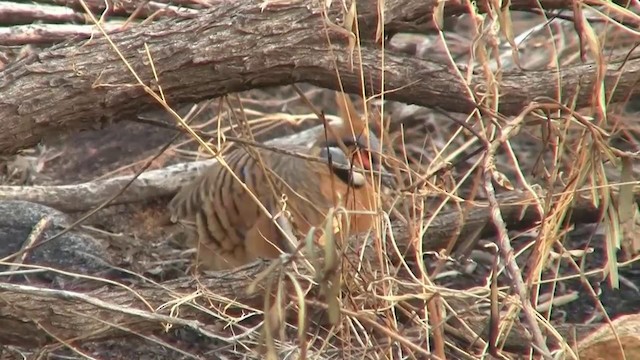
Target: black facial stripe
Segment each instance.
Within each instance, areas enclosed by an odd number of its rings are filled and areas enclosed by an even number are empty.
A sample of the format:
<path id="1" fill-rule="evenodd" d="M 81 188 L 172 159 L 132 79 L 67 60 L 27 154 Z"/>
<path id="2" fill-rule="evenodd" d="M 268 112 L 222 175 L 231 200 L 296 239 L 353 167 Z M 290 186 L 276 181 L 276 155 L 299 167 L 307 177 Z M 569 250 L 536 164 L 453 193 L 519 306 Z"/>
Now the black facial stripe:
<path id="1" fill-rule="evenodd" d="M 342 182 L 354 188 L 359 188 L 363 186 L 361 185 L 357 185 L 353 183 L 350 181 L 351 175 L 351 171 L 347 169 L 334 168 L 332 171 Z"/>
<path id="2" fill-rule="evenodd" d="M 371 161 L 373 165 L 378 165 L 381 163 L 379 151 L 379 146 L 377 150 L 376 148 L 377 142 L 373 139 L 371 139 L 371 143 L 373 150 L 372 152 L 366 145 L 361 142 L 355 142 L 351 140 L 344 141 L 344 144 L 348 149 L 349 147 L 358 149 L 362 155 L 368 157 L 371 152 Z M 326 142 L 321 146 L 324 148 L 333 148 L 340 149 L 338 142 L 334 140 Z M 355 153 L 350 154 L 350 161 L 354 161 Z"/>
<path id="3" fill-rule="evenodd" d="M 340 147 L 340 143 L 336 140 L 331 140 L 324 142 L 321 147 L 333 147 L 338 148 Z M 343 139 L 343 142 L 345 146 L 350 147 L 361 146 L 358 143 L 349 138 L 350 139 Z"/>
<path id="4" fill-rule="evenodd" d="M 359 137 L 357 141 L 355 141 L 350 137 L 343 140 L 344 145 L 348 147 L 356 147 L 363 150 L 369 150 L 373 152 L 380 152 L 381 148 L 379 142 L 376 138 L 372 136 L 369 140 L 369 145 L 363 137 Z M 336 140 L 329 140 L 321 144 L 322 147 L 339 147 L 340 143 Z"/>

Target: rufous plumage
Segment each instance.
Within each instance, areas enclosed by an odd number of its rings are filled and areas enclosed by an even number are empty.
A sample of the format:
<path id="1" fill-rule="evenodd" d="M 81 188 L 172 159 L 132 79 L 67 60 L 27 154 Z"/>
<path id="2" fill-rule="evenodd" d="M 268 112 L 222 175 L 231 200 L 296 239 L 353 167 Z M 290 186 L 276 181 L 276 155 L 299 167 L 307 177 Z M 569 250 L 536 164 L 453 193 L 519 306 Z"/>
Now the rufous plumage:
<path id="1" fill-rule="evenodd" d="M 287 245 L 286 234 L 273 218 L 284 209 L 289 213 L 290 224 L 294 235 L 304 238 L 311 228 L 322 226 L 330 208 L 340 205 L 347 210 L 340 228 L 344 235 L 368 231 L 376 220 L 379 193 L 374 186 L 377 176 L 368 171 L 358 172 L 357 169 L 371 170 L 384 174 L 382 184 L 393 187 L 393 180 L 381 164 L 382 147 L 379 140 L 369 129 L 346 94 L 337 93 L 337 102 L 340 116 L 343 120 L 340 125 L 332 125 L 315 140 L 311 147 L 291 146 L 285 149 L 321 158 L 324 162 L 317 162 L 260 148 L 238 148 L 223 157 L 235 176 L 219 162 L 206 169 L 194 181 L 182 188 L 170 202 L 169 207 L 173 220 L 185 220 L 195 222 L 194 240 L 198 249 L 198 262 L 204 270 L 220 270 L 240 266 L 261 258 L 274 258 L 292 249 Z M 259 206 L 256 200 L 264 206 Z"/>

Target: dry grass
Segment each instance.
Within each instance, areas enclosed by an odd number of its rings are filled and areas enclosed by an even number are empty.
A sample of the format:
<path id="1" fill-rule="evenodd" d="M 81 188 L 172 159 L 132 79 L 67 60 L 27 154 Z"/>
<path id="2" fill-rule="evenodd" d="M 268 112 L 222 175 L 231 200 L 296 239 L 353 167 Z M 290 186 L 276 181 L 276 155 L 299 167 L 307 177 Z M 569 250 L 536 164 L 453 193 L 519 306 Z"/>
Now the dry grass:
<path id="1" fill-rule="evenodd" d="M 570 231 L 563 222 L 577 194 L 589 194 L 594 201 L 606 204 L 600 229 L 605 242 L 581 250 L 605 249 L 604 273 L 612 287 L 620 286 L 619 265 L 635 261 L 637 229 L 630 225 L 639 218 L 631 195 L 639 184 L 639 127 L 619 104 L 609 104 L 607 94 L 613 89 L 593 88 L 594 107 L 575 110 L 572 97 L 560 93 L 554 98 L 537 100 L 515 117 L 507 118 L 496 112 L 504 94 L 499 93 L 502 73 L 516 69 L 560 69 L 583 59 L 604 70 L 610 61 L 634 54 L 638 36 L 632 29 L 614 22 L 607 14 L 620 14 L 623 10 L 608 3 L 597 9 L 584 5 L 570 16 L 579 16 L 575 23 L 495 9 L 491 14 L 468 16 L 460 20 L 455 40 L 444 33 L 430 37 L 411 35 L 393 41 L 416 43 L 417 56 L 430 56 L 436 49 L 443 60 L 483 74 L 486 80 L 482 97 L 472 88 L 479 110 L 466 116 L 445 114 L 367 98 L 362 113 L 373 120 L 377 111 L 388 115 L 375 125 L 384 130 L 382 138 L 394 154 L 386 161 L 402 179 L 404 191 L 380 199 L 380 204 L 395 203 L 395 212 L 381 213 L 379 224 L 373 229 L 378 263 L 342 261 L 341 252 L 359 251 L 361 244 L 344 244 L 333 236 L 332 219 L 321 231 L 326 241 L 322 263 L 305 251 L 306 259 L 295 263 L 286 255 L 254 281 L 263 286 L 275 297 L 268 297 L 264 308 L 249 307 L 216 295 L 216 289 L 201 288 L 197 293 L 181 296 L 155 309 L 171 308 L 171 319 L 166 319 L 167 327 L 190 325 L 179 317 L 181 307 L 195 308 L 220 327 L 215 333 L 199 332 L 206 338 L 222 343 L 219 358 L 316 359 L 359 358 L 366 359 L 436 358 L 473 359 L 492 355 L 509 356 L 509 351 L 499 349 L 504 335 L 518 318 L 530 327 L 532 342 L 544 355 L 553 356 L 542 336 L 554 327 L 551 317 L 555 304 L 576 299 L 554 294 L 563 286 L 561 263 L 575 271 L 574 277 L 588 278 L 579 258 L 586 254 L 567 247 Z M 405 260 L 393 263 L 388 255 L 397 252 L 393 234 L 388 232 L 390 219 L 406 221 L 416 234 L 429 233 L 429 216 L 446 209 L 462 209 L 480 198 L 487 198 L 491 207 L 496 208 L 495 197 L 503 189 L 517 188 L 535 192 L 536 185 L 548 190 L 551 197 L 537 204 L 546 220 L 517 243 L 496 212 L 493 220 L 498 230 L 498 255 L 483 279 L 473 279 L 473 287 L 458 290 L 442 285 L 453 260 L 429 254 L 429 262 Z M 251 140 L 286 124 L 297 129 L 308 122 L 319 124 L 318 109 L 308 109 L 294 96 L 265 103 L 264 99 L 228 97 L 215 104 L 217 115 L 203 122 L 187 124 L 192 115 L 181 116 L 167 104 L 162 90 L 154 92 L 139 79 L 139 83 L 191 137 L 168 147 L 167 153 L 183 160 L 213 156 L 229 171 L 224 158 L 229 136 Z M 490 311 L 494 320 L 496 345 L 479 340 L 468 349 L 443 324 L 462 310 L 449 299 L 464 299 L 471 304 L 493 303 L 492 309 L 477 309 L 478 313 Z M 610 321 L 596 290 L 585 280 L 583 292 L 590 297 L 606 321 Z M 577 359 L 575 350 L 567 341 L 552 354 L 558 358 Z M 294 103 L 300 115 L 272 111 Z M 311 103 L 322 102 L 322 92 L 307 91 Z M 419 247 L 407 259 L 422 259 L 426 256 Z M 628 22 L 640 20 L 636 14 L 625 14 Z M 625 248 L 627 257 L 620 260 L 616 251 Z M 152 338 L 168 348 L 177 349 L 174 345 Z M 518 44 L 519 52 L 512 52 L 508 44 Z M 353 56 L 357 58 L 359 47 L 355 40 Z M 140 172 L 152 163 L 134 166 Z M 299 240 L 312 248 L 309 238 Z M 181 355 L 198 358 L 182 349 Z M 213 135 L 208 139 L 197 129 Z M 108 176 L 127 170 L 122 167 Z M 345 210 L 337 207 L 336 216 Z"/>

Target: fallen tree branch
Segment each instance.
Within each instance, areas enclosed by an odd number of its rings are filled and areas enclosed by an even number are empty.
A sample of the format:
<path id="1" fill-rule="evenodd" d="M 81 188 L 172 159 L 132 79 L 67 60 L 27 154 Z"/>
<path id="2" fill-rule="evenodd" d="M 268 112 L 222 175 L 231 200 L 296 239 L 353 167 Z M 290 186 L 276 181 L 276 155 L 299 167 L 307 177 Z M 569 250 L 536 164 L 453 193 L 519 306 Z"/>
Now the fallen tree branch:
<path id="1" fill-rule="evenodd" d="M 243 306 L 261 309 L 267 281 L 260 281 L 254 284 L 258 288 L 251 292 L 246 291 L 256 280 L 258 275 L 280 260 L 255 262 L 239 269 L 207 274 L 197 278 L 184 278 L 159 284 L 136 284 L 129 287 L 100 284 L 101 288 L 80 292 L 57 290 L 4 283 L 0 283 L 0 335 L 0 342 L 4 344 L 41 345 L 52 341 L 48 334 L 55 334 L 56 338 L 67 339 L 96 340 L 122 335 L 124 330 L 143 333 L 161 329 L 165 323 L 188 327 L 206 337 L 220 338 L 212 329 L 211 318 L 202 308 L 203 304 L 220 303 L 235 306 Z M 446 246 L 451 239 L 451 234 L 458 233 L 458 239 L 465 239 L 472 234 L 488 235 L 495 232 L 488 207 L 475 207 L 465 217 L 456 211 L 436 217 L 422 239 L 424 250 L 438 250 Z M 503 219 L 509 228 L 530 227 L 541 219 L 536 209 L 528 205 L 533 203 L 530 194 L 515 191 L 499 196 Z M 347 263 L 375 267 L 379 262 L 378 254 L 371 238 L 362 233 L 349 240 L 353 244 L 365 244 L 363 249 L 347 249 L 344 255 Z M 398 256 L 411 253 L 412 231 L 402 224 L 394 223 L 391 228 L 399 251 Z M 598 220 L 601 212 L 585 201 L 577 199 L 576 208 L 570 221 L 593 222 Z M 462 313 L 469 310 L 469 300 L 459 292 L 440 289 L 439 295 Z M 314 276 L 306 266 L 300 264 L 297 268 L 297 280 L 307 284 Z M 486 317 L 474 322 L 479 327 L 474 329 L 479 334 L 485 334 Z M 181 319 L 172 319 L 166 316 L 178 310 Z M 520 337 L 517 341 L 520 347 L 524 346 Z M 317 260 L 321 262 L 322 255 L 317 255 Z"/>
<path id="2" fill-rule="evenodd" d="M 336 69 L 346 92 L 361 94 L 363 84 L 360 74 L 365 74 L 364 87 L 368 94 L 379 94 L 383 83 L 387 99 L 425 106 L 436 106 L 449 111 L 470 112 L 477 107 L 468 89 L 481 90 L 485 80 L 481 75 L 472 76 L 468 85 L 448 66 L 387 51 L 383 52 L 372 42 L 362 42 L 361 60 L 352 56 L 347 33 L 327 25 L 327 19 L 339 25 L 343 16 L 340 2 L 333 2 L 325 17 L 324 9 L 294 2 L 265 6 L 251 1 L 235 0 L 202 12 L 197 18 L 177 21 L 170 20 L 139 26 L 111 36 L 113 42 L 144 83 L 157 90 L 160 85 L 170 104 L 192 102 L 256 88 L 306 82 L 337 91 Z M 27 57 L 0 72 L 0 91 L 4 94 L 0 104 L 0 153 L 10 153 L 35 144 L 44 138 L 73 130 L 94 128 L 133 116 L 144 109 L 157 105 L 136 81 L 106 40 L 99 36 L 86 42 L 66 44 Z M 516 114 L 538 97 L 554 98 L 559 92 L 566 99 L 576 99 L 575 107 L 589 106 L 597 68 L 589 64 L 557 70 L 503 73 L 499 91 L 510 96 L 501 98 L 499 110 L 506 114 Z M 640 72 L 640 59 L 629 59 L 623 68 L 625 73 L 621 76 L 619 63 L 610 63 L 604 81 L 607 90 L 615 85 L 613 92 L 607 95 L 610 102 L 621 101 L 639 85 L 634 80 Z M 397 0 L 388 4 L 387 24 L 430 21 L 436 1 Z M 361 33 L 365 39 L 378 18 L 377 3 L 359 2 Z M 148 49 L 161 84 L 157 84 L 144 47 Z M 452 5 L 445 8 L 451 14 L 465 12 L 464 7 Z M 512 6 L 522 6 L 538 2 L 512 2 Z M 555 6 L 566 2 L 548 1 Z"/>
<path id="3" fill-rule="evenodd" d="M 29 25 L 22 25 L 7 27 L 0 27 L 0 45 L 7 46 L 13 46 L 26 43 L 33 44 L 49 43 L 63 41 L 72 38 L 80 37 L 81 38 L 99 34 L 99 30 L 95 26 L 89 25 L 63 24 L 31 24 Z M 103 25 L 106 31 L 110 33 L 121 31 L 123 27 L 122 24 L 108 23 Z"/>
<path id="4" fill-rule="evenodd" d="M 46 0 L 53 3 L 83 12 L 84 8 L 82 2 L 95 14 L 100 14 L 108 10 L 107 16 L 114 17 L 128 18 L 133 14 L 137 14 L 136 18 L 145 17 L 152 15 L 156 18 L 158 10 L 170 9 L 170 13 L 161 14 L 158 16 L 183 16 L 186 14 L 194 14 L 196 9 L 206 8 L 213 6 L 208 1 L 190 0 L 177 0 L 173 1 L 163 0 L 156 1 L 144 0 L 114 0 L 107 2 L 99 0 L 85 0 L 81 2 L 80 0 Z"/>
<path id="5" fill-rule="evenodd" d="M 13 2 L 2 2 L 0 5 L 0 24 L 4 26 L 8 25 L 27 24 L 37 21 L 66 22 L 79 22 L 85 20 L 85 16 L 66 7 L 48 5 L 46 4 L 25 4 Z"/>
<path id="6" fill-rule="evenodd" d="M 132 174 L 78 184 L 66 185 L 32 186 L 16 186 L 0 185 L 0 199 L 7 200 L 22 200 L 46 205 L 65 212 L 84 211 L 93 209 L 122 189 L 131 180 Z M 143 172 L 125 191 L 108 205 L 143 202 L 157 198 L 174 194 L 185 184 L 194 179 L 202 169 L 217 162 L 216 158 L 192 162 L 177 164 L 160 169 Z M 286 144 L 291 145 L 307 145 L 311 143 L 310 139 L 314 139 L 323 128 L 321 125 L 289 136 L 269 140 L 264 144 L 273 146 Z"/>

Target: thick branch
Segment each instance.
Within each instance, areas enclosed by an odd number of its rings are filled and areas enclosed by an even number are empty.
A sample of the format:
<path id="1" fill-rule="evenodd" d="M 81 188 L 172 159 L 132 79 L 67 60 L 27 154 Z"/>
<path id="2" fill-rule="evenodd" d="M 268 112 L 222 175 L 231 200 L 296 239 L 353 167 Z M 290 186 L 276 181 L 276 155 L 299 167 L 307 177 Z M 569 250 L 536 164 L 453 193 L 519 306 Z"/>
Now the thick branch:
<path id="1" fill-rule="evenodd" d="M 144 48 L 147 44 L 165 96 L 170 104 L 196 101 L 255 88 L 305 82 L 332 89 L 338 89 L 335 65 L 346 92 L 361 93 L 360 65 L 365 77 L 365 90 L 379 94 L 383 83 L 389 99 L 426 106 L 437 106 L 452 111 L 467 112 L 476 108 L 466 88 L 482 92 L 483 77 L 474 75 L 468 88 L 454 71 L 440 64 L 388 52 L 384 54 L 384 74 L 381 67 L 383 53 L 371 42 L 364 44 L 361 52 L 350 51 L 346 33 L 328 25 L 322 9 L 305 2 L 278 3 L 262 9 L 260 2 L 237 0 L 222 3 L 194 19 L 163 21 L 134 28 L 112 36 L 113 41 L 146 85 L 158 89 Z M 0 72 L 0 153 L 10 153 L 35 144 L 43 138 L 72 130 L 93 128 L 132 116 L 145 107 L 154 106 L 154 101 L 142 88 L 105 39 L 97 37 L 81 44 L 72 43 L 29 56 Z M 510 95 L 500 99 L 500 111 L 513 115 L 539 96 L 553 97 L 560 92 L 565 99 L 576 99 L 577 108 L 589 104 L 595 79 L 595 66 L 583 65 L 560 70 L 502 74 L 501 93 Z M 635 79 L 640 71 L 640 58 L 626 62 L 624 77 L 619 74 L 619 64 L 611 64 L 605 82 L 609 90 L 615 82 L 616 88 L 610 100 L 619 101 L 635 89 Z M 401 10 L 402 3 L 413 9 L 410 0 L 397 0 L 389 6 L 389 22 L 431 19 L 432 9 L 410 15 Z M 360 24 L 368 24 L 377 19 L 376 2 L 359 2 Z M 327 18 L 339 25 L 342 17 L 341 2 L 333 2 Z M 448 11 L 460 13 L 464 9 L 452 5 Z M 361 62 L 355 57 L 352 69 L 351 55 L 363 54 Z M 426 1 L 425 9 L 436 1 Z M 327 35 L 332 45 L 330 51 L 327 42 Z M 523 1 L 512 5 L 522 7 Z M 563 88 L 557 91 L 558 82 Z"/>
<path id="2" fill-rule="evenodd" d="M 142 332 L 160 329 L 164 322 L 191 328 L 208 337 L 215 336 L 206 324 L 211 319 L 187 302 L 180 308 L 180 318 L 166 316 L 172 307 L 163 307 L 164 310 L 152 311 L 161 305 L 196 292 L 200 289 L 214 289 L 216 299 L 207 299 L 216 302 L 223 299 L 232 299 L 247 306 L 261 308 L 263 288 L 248 294 L 245 290 L 256 279 L 256 275 L 272 263 L 261 261 L 236 270 L 205 275 L 196 279 L 191 278 L 181 279 L 164 283 L 160 286 L 148 285 L 134 285 L 133 290 L 110 285 L 85 293 L 59 291 L 0 283 L 0 321 L 9 326 L 0 326 L 0 342 L 6 344 L 43 344 L 49 341 L 46 331 L 63 339 L 80 337 L 86 340 L 90 338 L 108 338 L 122 334 L 122 327 L 137 331 Z M 443 247 L 459 229 L 460 240 L 478 233 L 487 234 L 493 232 L 488 208 L 479 207 L 471 210 L 464 219 L 457 213 L 446 214 L 436 217 L 423 239 L 424 250 L 437 250 Z M 540 218 L 535 209 L 526 205 L 532 202 L 530 195 L 520 192 L 514 192 L 501 196 L 501 211 L 506 222 L 516 228 L 526 223 L 530 226 Z M 363 239 L 363 234 L 349 241 L 353 244 L 365 244 L 362 261 L 360 249 L 348 249 L 345 254 L 348 263 L 375 267 L 380 261 L 372 239 Z M 410 252 L 413 234 L 404 224 L 394 224 L 392 229 L 400 253 Z M 582 221 L 592 222 L 599 214 L 599 210 L 578 201 L 574 213 L 583 216 Z M 470 305 L 457 293 L 440 295 L 462 313 Z M 306 283 L 306 278 L 315 278 L 306 266 L 298 266 L 300 282 Z M 485 333 L 486 317 L 470 321 L 478 333 Z M 115 324 L 121 327 L 109 327 L 104 324 Z M 267 281 L 260 281 L 258 287 L 263 286 Z M 198 303 L 208 303 L 203 298 Z"/>
<path id="3" fill-rule="evenodd" d="M 175 194 L 184 184 L 193 180 L 205 167 L 210 166 L 217 162 L 216 158 L 186 163 L 182 163 L 144 172 L 132 182 L 133 175 L 121 176 L 78 184 L 66 185 L 20 186 L 0 185 L 0 199 L 7 200 L 17 200 L 38 203 L 66 212 L 83 211 L 95 208 L 127 186 L 127 190 L 108 204 L 114 205 L 146 201 L 161 197 Z M 317 126 L 301 132 L 268 141 L 264 144 L 273 147 L 286 148 L 286 145 L 309 145 L 324 128 L 321 126 Z"/>

